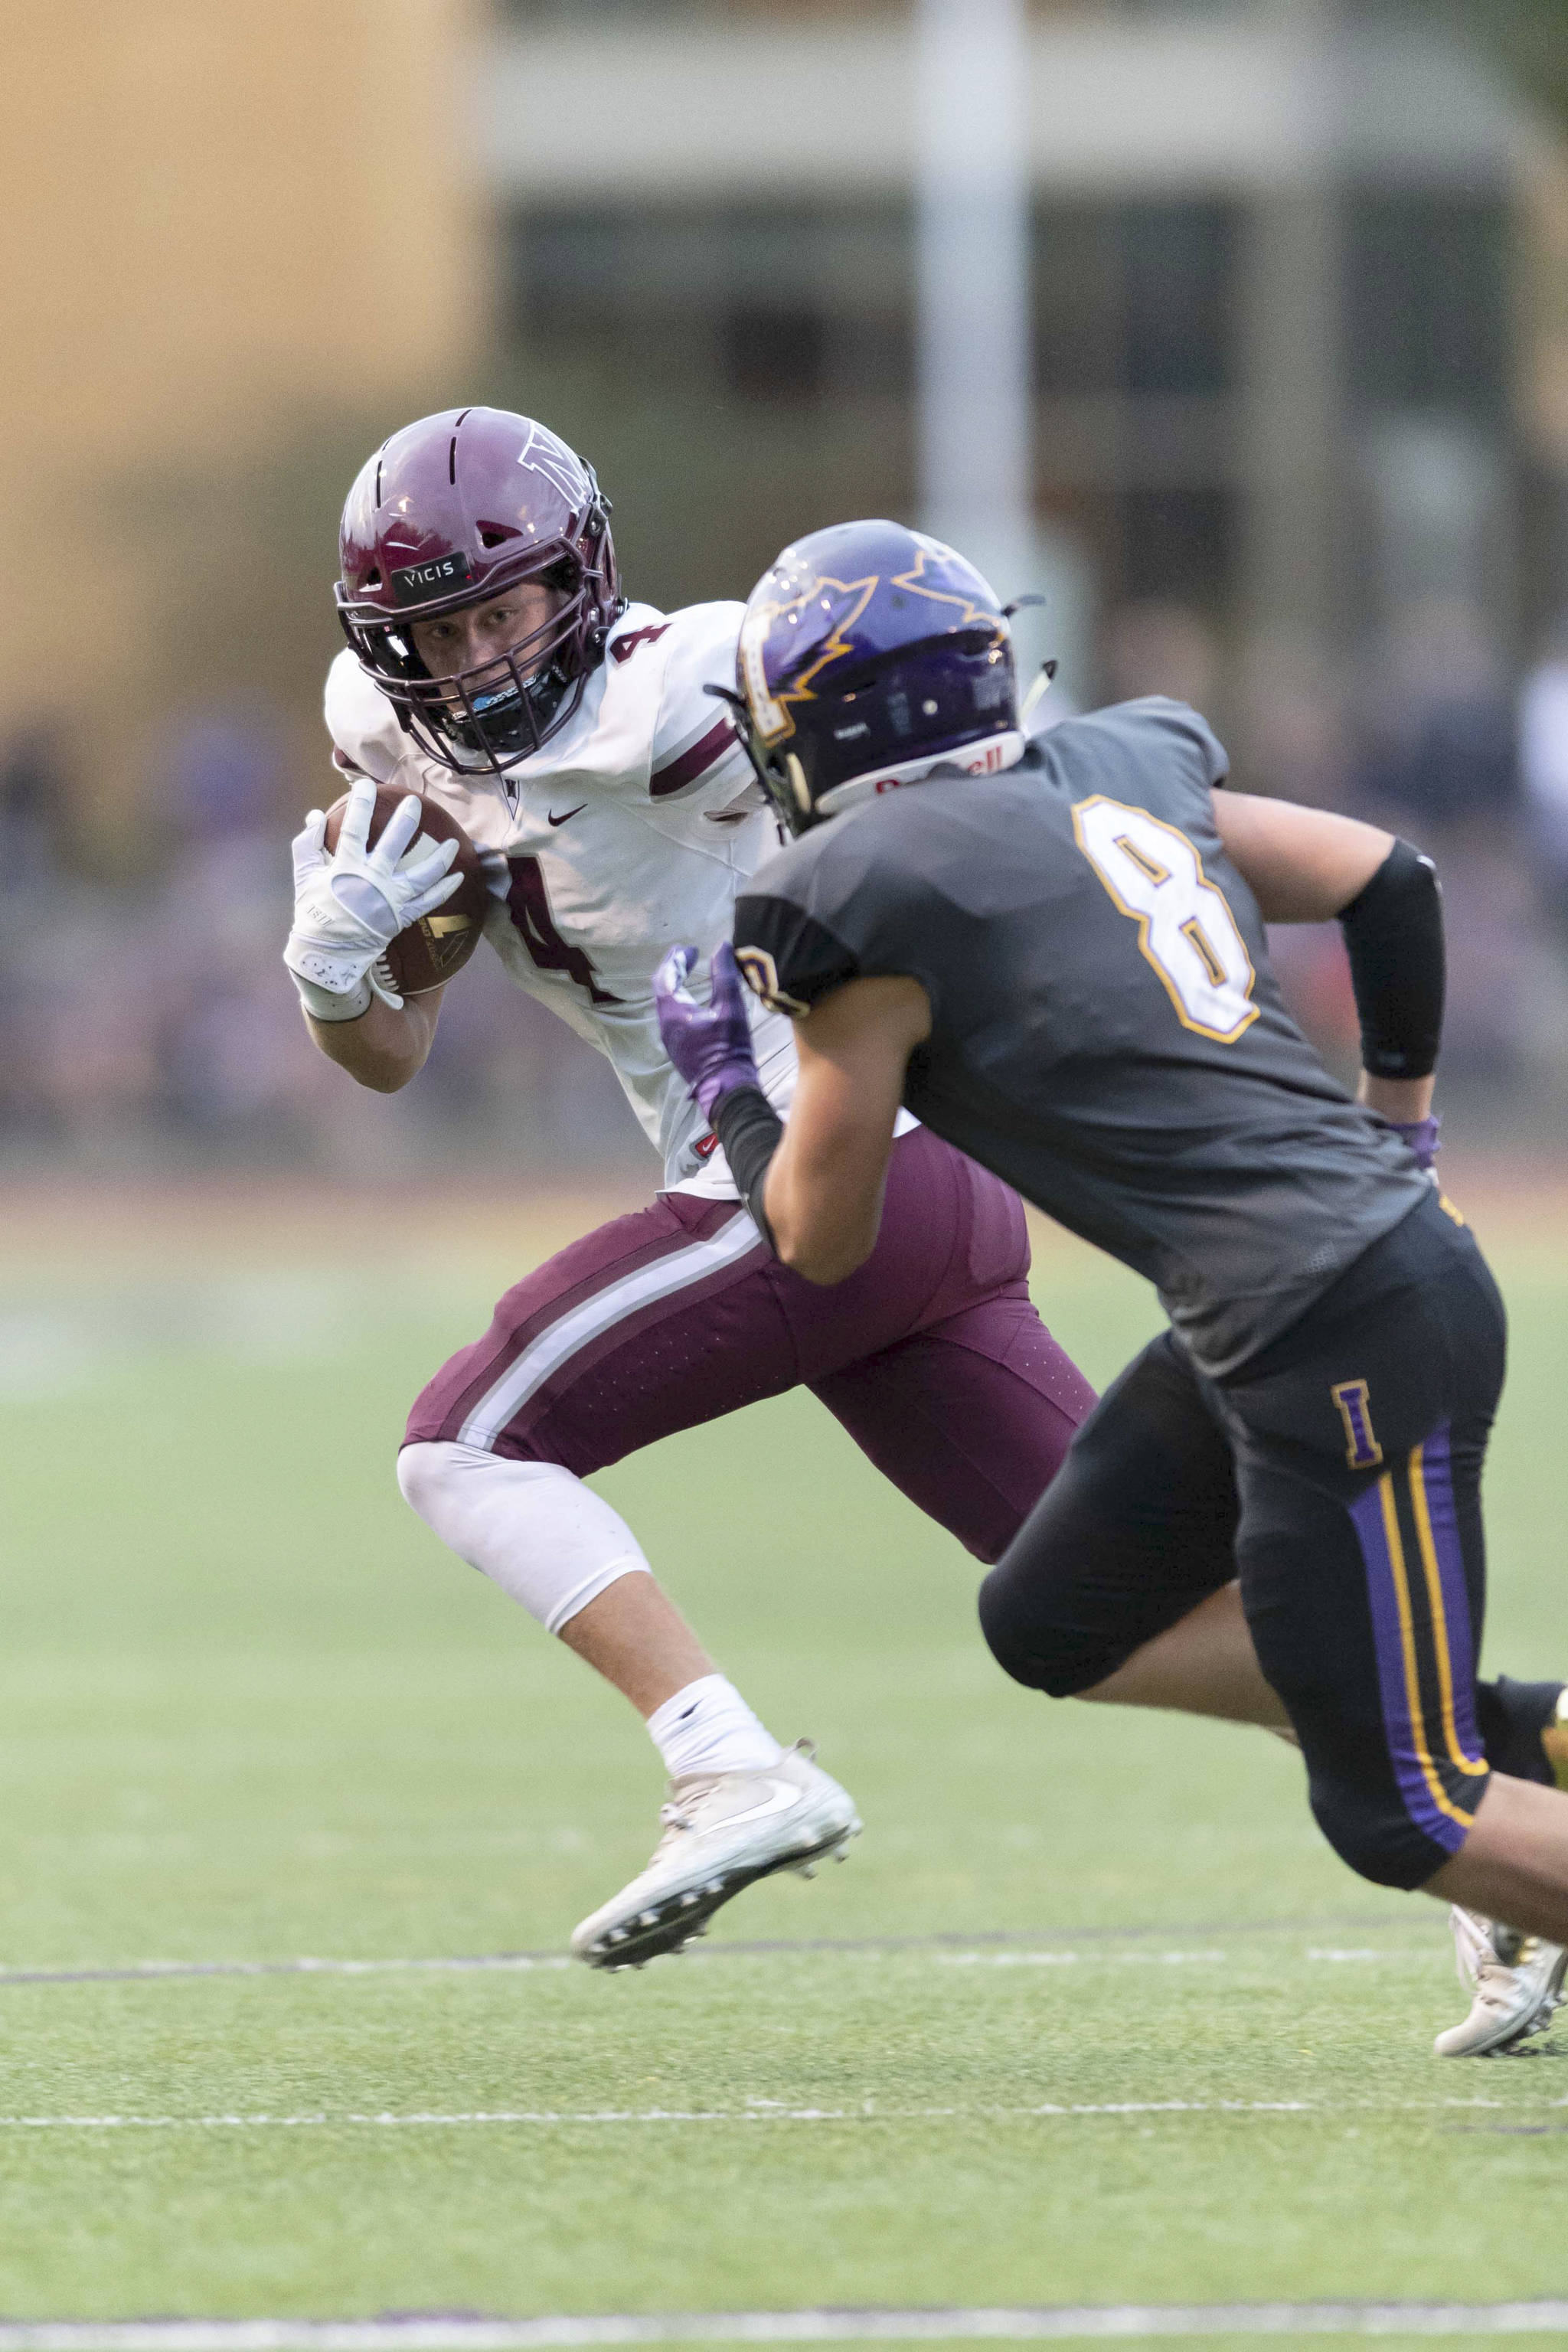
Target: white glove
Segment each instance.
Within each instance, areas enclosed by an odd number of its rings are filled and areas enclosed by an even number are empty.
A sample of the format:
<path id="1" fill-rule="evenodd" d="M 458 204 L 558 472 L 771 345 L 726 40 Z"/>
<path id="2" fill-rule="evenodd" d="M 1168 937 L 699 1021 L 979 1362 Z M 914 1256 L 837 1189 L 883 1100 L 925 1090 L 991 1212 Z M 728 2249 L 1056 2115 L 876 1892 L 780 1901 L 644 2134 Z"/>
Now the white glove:
<path id="1" fill-rule="evenodd" d="M 294 921 L 282 956 L 309 1013 L 324 1021 L 353 1019 L 367 1009 L 373 989 L 396 1010 L 403 1002 L 373 971 L 397 933 L 443 904 L 460 886 L 460 877 L 449 873 L 459 846 L 455 840 L 436 845 L 418 832 L 419 797 L 409 793 L 389 820 L 374 847 L 366 844 L 376 797 L 374 782 L 361 778 L 351 789 L 335 854 L 325 851 L 325 813 L 313 810 L 291 845 L 295 884 Z"/>

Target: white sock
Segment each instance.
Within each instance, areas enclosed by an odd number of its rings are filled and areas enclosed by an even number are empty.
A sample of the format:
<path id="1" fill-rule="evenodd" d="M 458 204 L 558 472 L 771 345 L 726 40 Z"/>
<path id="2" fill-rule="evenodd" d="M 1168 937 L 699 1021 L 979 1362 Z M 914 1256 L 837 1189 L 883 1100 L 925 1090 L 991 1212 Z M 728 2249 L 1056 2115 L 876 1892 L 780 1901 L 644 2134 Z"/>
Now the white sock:
<path id="1" fill-rule="evenodd" d="M 694 1680 L 661 1705 L 647 1719 L 648 1729 L 672 1781 L 700 1774 L 766 1769 L 779 1761 L 783 1751 L 727 1677 L 716 1673 Z"/>
<path id="2" fill-rule="evenodd" d="M 560 1465 L 516 1461 L 450 1441 L 424 1441 L 405 1447 L 398 1461 L 399 1484 L 406 1500 L 458 1556 L 482 1571 L 554 1634 L 613 1581 L 630 1572 L 648 1572 L 648 1563 L 627 1526 L 606 1502 Z M 715 1674 L 694 1680 L 656 1710 L 647 1726 L 670 1777 L 764 1769 L 777 1763 L 783 1751 L 725 1676 Z"/>
<path id="3" fill-rule="evenodd" d="M 614 1508 L 560 1465 L 519 1462 L 453 1442 L 419 1442 L 405 1447 L 398 1460 L 398 1481 L 406 1500 L 457 1555 L 487 1575 L 554 1634 L 611 1583 L 628 1572 L 648 1572 L 648 1564 L 630 1530 Z"/>

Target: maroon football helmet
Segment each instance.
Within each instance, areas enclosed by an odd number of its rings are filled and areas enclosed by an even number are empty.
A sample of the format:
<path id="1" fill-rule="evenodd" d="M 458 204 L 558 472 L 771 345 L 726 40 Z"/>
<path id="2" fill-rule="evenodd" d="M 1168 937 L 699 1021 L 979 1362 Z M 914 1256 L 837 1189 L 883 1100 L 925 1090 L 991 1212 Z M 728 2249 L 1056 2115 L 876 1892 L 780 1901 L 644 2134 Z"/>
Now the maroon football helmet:
<path id="1" fill-rule="evenodd" d="M 342 512 L 336 605 L 348 640 L 366 672 L 397 709 L 404 725 L 430 756 L 457 772 L 503 771 L 536 751 L 570 721 L 625 600 L 620 596 L 608 514 L 592 468 L 550 431 L 526 416 L 485 406 L 426 416 L 392 436 L 359 473 Z M 541 582 L 559 592 L 557 610 L 500 658 L 435 679 L 416 652 L 409 625 L 482 602 L 525 582 Z"/>

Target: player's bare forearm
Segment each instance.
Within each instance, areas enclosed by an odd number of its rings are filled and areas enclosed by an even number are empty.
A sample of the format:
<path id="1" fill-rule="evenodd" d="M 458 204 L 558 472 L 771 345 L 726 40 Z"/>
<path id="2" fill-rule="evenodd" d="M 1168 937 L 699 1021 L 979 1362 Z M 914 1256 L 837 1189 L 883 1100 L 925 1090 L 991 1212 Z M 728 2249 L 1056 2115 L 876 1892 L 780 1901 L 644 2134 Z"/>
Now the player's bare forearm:
<path id="1" fill-rule="evenodd" d="M 784 1140 L 769 1171 L 765 1195 L 766 1213 L 780 1260 L 813 1284 L 827 1286 L 846 1279 L 871 1255 L 879 1226 L 883 1187 L 892 1135 L 893 1113 L 874 1133 L 863 1118 L 851 1080 L 840 1072 L 827 1071 L 809 1094 L 798 1135 L 795 1125 L 802 1100 L 798 1091 Z"/>
<path id="2" fill-rule="evenodd" d="M 815 1284 L 827 1286 L 845 1279 L 868 1259 L 876 1244 L 888 1160 L 910 1054 L 931 1032 L 930 1006 L 924 990 L 910 978 L 857 979 L 822 1001 L 798 1026 L 799 1077 L 783 1139 L 768 1171 L 764 1207 L 781 1261 Z"/>
<path id="3" fill-rule="evenodd" d="M 1214 795 L 1215 824 L 1231 861 L 1252 890 L 1264 919 L 1271 923 L 1331 921 L 1366 887 L 1394 847 L 1394 835 L 1362 821 L 1284 802 L 1226 791 Z"/>
<path id="4" fill-rule="evenodd" d="M 324 1024 L 306 1015 L 307 1025 L 313 1041 L 323 1054 L 363 1087 L 384 1094 L 399 1090 L 418 1073 L 428 1055 L 437 1027 L 441 989 L 405 1000 L 402 1009 L 396 1012 L 376 996 L 359 1020 Z"/>
<path id="5" fill-rule="evenodd" d="M 1407 1124 L 1426 1119 L 1430 1113 L 1435 1087 L 1435 1076 L 1409 1079 L 1383 1077 L 1363 1071 L 1359 1084 L 1357 1098 L 1384 1118 L 1395 1124 Z"/>

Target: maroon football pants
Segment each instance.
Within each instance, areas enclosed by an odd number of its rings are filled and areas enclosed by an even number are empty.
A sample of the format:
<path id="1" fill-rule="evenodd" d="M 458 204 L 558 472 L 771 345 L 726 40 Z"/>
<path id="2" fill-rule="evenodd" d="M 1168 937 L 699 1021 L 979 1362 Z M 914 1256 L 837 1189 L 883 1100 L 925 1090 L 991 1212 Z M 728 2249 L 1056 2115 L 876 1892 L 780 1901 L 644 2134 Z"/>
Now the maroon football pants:
<path id="1" fill-rule="evenodd" d="M 1028 1243 L 1022 1205 L 1007 1187 L 925 1129 L 914 1129 L 893 1146 L 879 1244 L 865 1265 L 840 1285 L 818 1288 L 774 1261 L 740 1205 L 671 1192 L 574 1242 L 504 1295 L 483 1338 L 456 1354 L 424 1391 L 411 1412 L 405 1441 L 455 1440 L 521 1460 L 554 1462 L 583 1476 L 665 1436 L 801 1384 L 822 1400 L 879 1471 L 984 1562 L 996 1560 L 1055 1474 L 1094 1393 L 1038 1318 L 1027 1294 Z"/>

